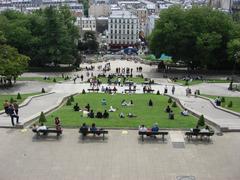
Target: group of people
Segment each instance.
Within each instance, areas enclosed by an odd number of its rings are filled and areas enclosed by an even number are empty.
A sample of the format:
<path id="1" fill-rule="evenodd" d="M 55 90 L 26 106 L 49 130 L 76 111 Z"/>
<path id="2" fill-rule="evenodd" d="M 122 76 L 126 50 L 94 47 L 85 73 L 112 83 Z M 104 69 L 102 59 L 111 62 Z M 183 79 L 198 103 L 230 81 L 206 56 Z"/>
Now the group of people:
<path id="1" fill-rule="evenodd" d="M 159 131 L 159 127 L 157 123 L 154 123 L 152 127 L 153 128 L 146 128 L 145 125 L 140 125 L 139 128 L 139 132 L 158 132 Z"/>
<path id="2" fill-rule="evenodd" d="M 87 134 L 83 132 L 91 131 L 94 132 L 99 131 L 104 129 L 100 128 L 97 128 L 95 123 L 92 123 L 91 127 L 89 129 L 89 126 L 85 123 L 84 122 L 80 128 L 80 132 L 82 132 L 85 137 L 86 135 Z M 100 134 L 101 133 L 97 134 L 100 135 Z"/>
<path id="3" fill-rule="evenodd" d="M 207 124 L 205 127 L 201 129 L 200 129 L 198 125 L 194 128 L 191 128 L 190 131 L 194 133 L 205 132 L 210 132 L 211 130 L 209 126 Z"/>
<path id="4" fill-rule="evenodd" d="M 125 74 L 126 73 L 128 75 L 133 73 L 133 68 L 128 68 L 130 67 L 124 68 L 126 67 L 122 68 L 118 67 L 116 69 L 116 73 L 119 74 Z"/>
<path id="5" fill-rule="evenodd" d="M 46 125 L 43 123 L 39 124 L 41 125 L 33 124 L 32 130 L 33 129 L 35 129 L 37 132 L 43 130 L 47 130 L 48 129 Z M 59 117 L 55 117 L 54 121 L 56 130 L 61 131 L 62 131 L 60 118 Z"/>
<path id="6" fill-rule="evenodd" d="M 10 116 L 11 118 L 11 122 L 13 126 L 15 125 L 14 120 L 15 118 L 16 120 L 17 125 L 19 122 L 19 118 L 18 111 L 19 107 L 17 103 L 17 101 L 15 101 L 12 103 L 11 103 L 7 100 L 5 100 L 5 102 L 3 104 L 4 109 L 6 114 Z"/>

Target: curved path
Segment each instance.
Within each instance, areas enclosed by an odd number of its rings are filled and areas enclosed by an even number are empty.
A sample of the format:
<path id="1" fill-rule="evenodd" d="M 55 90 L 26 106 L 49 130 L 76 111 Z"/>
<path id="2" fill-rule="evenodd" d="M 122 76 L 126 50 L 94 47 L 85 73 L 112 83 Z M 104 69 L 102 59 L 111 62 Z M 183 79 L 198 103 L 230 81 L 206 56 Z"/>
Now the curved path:
<path id="1" fill-rule="evenodd" d="M 21 124 L 23 124 L 34 118 L 38 117 L 41 111 L 46 112 L 50 110 L 56 108 L 60 104 L 64 97 L 66 97 L 72 94 L 82 92 L 82 89 L 89 89 L 89 84 L 84 83 L 80 83 L 78 79 L 77 84 L 73 84 L 73 82 L 65 82 L 61 84 L 57 84 L 51 85 L 52 92 L 56 92 L 49 95 L 33 98 L 29 104 L 19 109 L 19 112 Z M 240 119 L 239 117 L 215 108 L 209 101 L 200 98 L 188 97 L 185 96 L 185 87 L 183 86 L 175 85 L 176 89 L 175 97 L 179 99 L 182 104 L 188 109 L 194 112 L 199 115 L 203 114 L 207 119 L 217 124 L 222 128 L 227 128 L 230 130 L 240 130 Z M 232 92 L 227 90 L 228 84 L 207 84 L 203 84 L 197 85 L 191 87 L 193 92 L 196 89 L 200 89 L 201 93 L 211 94 L 215 95 L 236 96 L 240 96 L 240 92 Z M 114 73 L 116 67 L 120 66 L 123 67 L 132 67 L 135 76 L 137 74 L 136 67 L 141 66 L 143 67 L 143 74 L 149 77 L 156 77 L 156 67 L 129 61 L 121 61 L 121 63 L 118 61 L 111 61 L 112 71 L 107 73 Z M 165 85 L 167 85 L 169 90 L 170 91 L 173 84 L 166 81 L 166 79 L 158 78 L 153 78 L 159 85 L 153 85 L 152 88 L 155 89 L 155 93 L 158 90 L 162 93 L 164 89 Z M 10 117 L 4 114 L 0 116 L 0 127 L 11 127 Z M 142 93 L 142 85 L 137 85 L 137 89 L 136 93 Z M 117 87 L 119 93 L 122 93 L 126 87 Z M 93 71 L 94 76 L 102 72 L 98 70 Z M 95 64 L 96 67 L 102 64 L 106 64 L 106 62 L 102 63 Z M 78 72 L 75 74 L 83 73 L 87 73 L 84 71 L 82 72 Z M 21 89 L 17 89 L 21 92 Z M 29 85 L 26 86 L 29 87 Z"/>

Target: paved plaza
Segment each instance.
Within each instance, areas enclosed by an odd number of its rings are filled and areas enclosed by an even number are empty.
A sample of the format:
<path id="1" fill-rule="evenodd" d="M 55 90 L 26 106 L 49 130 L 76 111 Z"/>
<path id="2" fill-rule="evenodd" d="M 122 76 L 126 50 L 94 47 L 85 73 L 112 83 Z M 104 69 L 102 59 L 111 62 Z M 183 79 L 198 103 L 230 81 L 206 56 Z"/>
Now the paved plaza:
<path id="1" fill-rule="evenodd" d="M 30 129 L 25 132 L 20 132 L 23 130 L 9 129 L 0 129 L 0 139 L 1 143 L 0 154 L 0 180 L 28 180 L 32 179 L 36 180 L 40 179 L 51 180 L 55 179 L 62 180 L 96 179 L 103 180 L 144 180 L 148 179 L 175 180 L 179 177 L 184 176 L 195 177 L 196 180 L 236 180 L 240 179 L 240 174 L 239 170 L 240 164 L 240 155 L 239 151 L 240 145 L 240 137 L 238 133 L 226 133 L 222 136 L 213 136 L 211 142 L 203 141 L 195 141 L 191 142 L 185 141 L 185 145 L 180 147 L 174 147 L 169 135 L 165 143 L 154 139 L 147 139 L 142 143 L 136 131 L 132 130 L 128 131 L 128 134 L 122 134 L 122 130 L 110 130 L 105 141 L 97 137 L 88 137 L 84 142 L 76 129 L 64 129 L 62 137 L 58 139 L 53 135 L 46 138 L 36 138 Z"/>

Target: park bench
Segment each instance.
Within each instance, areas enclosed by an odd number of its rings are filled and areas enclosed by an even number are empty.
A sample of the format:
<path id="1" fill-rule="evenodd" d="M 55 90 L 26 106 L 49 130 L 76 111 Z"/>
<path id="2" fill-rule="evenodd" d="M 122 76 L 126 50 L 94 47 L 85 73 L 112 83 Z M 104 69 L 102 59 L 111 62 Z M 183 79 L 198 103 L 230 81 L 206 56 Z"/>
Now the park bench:
<path id="1" fill-rule="evenodd" d="M 197 140 L 199 136 L 201 141 L 204 137 L 207 137 L 208 140 L 210 140 L 210 137 L 214 135 L 214 132 L 213 131 L 207 132 L 199 132 L 187 131 L 189 132 L 185 132 L 185 137 L 186 135 L 189 142 L 190 138 L 191 140 L 194 135 Z"/>
<path id="2" fill-rule="evenodd" d="M 32 129 L 33 132 L 37 134 L 37 136 L 40 136 L 41 132 L 43 135 L 48 135 L 50 133 L 54 133 L 58 136 L 60 136 L 62 134 L 62 130 L 51 129 L 41 130 L 37 131 L 36 129 Z"/>
<path id="3" fill-rule="evenodd" d="M 96 89 L 91 88 L 93 89 L 88 89 L 89 92 L 92 92 L 90 91 L 94 92 L 98 92 L 100 90 L 98 88 Z"/>
<path id="4" fill-rule="evenodd" d="M 147 89 L 149 90 L 145 90 L 142 92 L 147 93 L 152 93 L 156 90 L 152 89 Z"/>
<path id="5" fill-rule="evenodd" d="M 101 129 L 100 130 L 94 131 L 87 130 L 85 131 L 86 130 L 83 131 L 79 130 L 79 133 L 82 134 L 82 140 L 84 140 L 85 136 L 87 136 L 89 134 L 93 134 L 94 136 L 97 135 L 102 135 L 103 137 L 103 141 L 105 138 L 105 134 L 108 134 L 108 131 Z"/>
<path id="6" fill-rule="evenodd" d="M 138 133 L 141 137 L 142 141 L 144 141 L 144 135 L 147 136 L 154 136 L 161 135 L 162 137 L 163 142 L 165 140 L 164 136 L 169 134 L 168 133 L 168 132 L 161 131 L 155 132 L 149 131 L 145 132 L 141 132 L 139 131 Z"/>
<path id="7" fill-rule="evenodd" d="M 126 89 L 124 90 L 126 94 L 126 92 L 132 93 L 130 92 L 136 92 L 136 89 Z"/>

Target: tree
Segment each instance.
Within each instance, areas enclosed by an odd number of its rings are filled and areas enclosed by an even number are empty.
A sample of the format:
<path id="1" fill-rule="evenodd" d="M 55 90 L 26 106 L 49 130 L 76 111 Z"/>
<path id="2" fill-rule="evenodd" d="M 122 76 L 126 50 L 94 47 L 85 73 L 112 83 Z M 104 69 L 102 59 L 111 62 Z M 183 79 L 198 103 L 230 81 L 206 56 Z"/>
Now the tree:
<path id="1" fill-rule="evenodd" d="M 173 56 L 175 62 L 179 60 L 184 61 L 187 66 L 192 69 L 198 68 L 213 69 L 231 69 L 233 60 L 228 60 L 228 54 L 226 48 L 229 41 L 240 37 L 240 25 L 238 25 L 232 20 L 231 16 L 218 10 L 214 10 L 208 7 L 204 7 L 194 6 L 190 9 L 184 9 L 179 6 L 173 6 L 165 10 L 161 11 L 159 20 L 156 23 L 155 28 L 149 38 L 150 44 L 150 49 L 158 58 L 162 52 Z"/>
<path id="2" fill-rule="evenodd" d="M 12 83 L 11 80 L 22 74 L 26 70 L 28 66 L 28 62 L 30 59 L 29 57 L 22 55 L 18 53 L 17 49 L 7 45 L 2 44 L 4 45 L 0 45 L 0 65 L 1 63 L 0 70 L 0 75 L 6 77 L 10 85 Z"/>
<path id="3" fill-rule="evenodd" d="M 203 115 L 202 114 L 199 118 L 197 125 L 200 126 L 204 126 L 205 124 L 205 119 Z"/>
<path id="4" fill-rule="evenodd" d="M 87 31 L 84 33 L 83 40 L 81 41 L 79 41 L 78 46 L 79 50 L 82 51 L 97 52 L 99 47 L 99 43 L 97 41 L 96 35 L 94 31 Z"/>
<path id="5" fill-rule="evenodd" d="M 45 115 L 42 111 L 39 118 L 39 123 L 43 123 L 47 122 Z"/>

